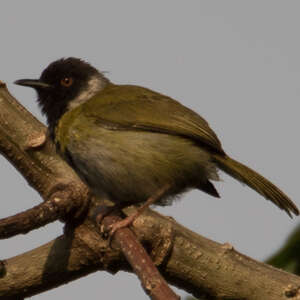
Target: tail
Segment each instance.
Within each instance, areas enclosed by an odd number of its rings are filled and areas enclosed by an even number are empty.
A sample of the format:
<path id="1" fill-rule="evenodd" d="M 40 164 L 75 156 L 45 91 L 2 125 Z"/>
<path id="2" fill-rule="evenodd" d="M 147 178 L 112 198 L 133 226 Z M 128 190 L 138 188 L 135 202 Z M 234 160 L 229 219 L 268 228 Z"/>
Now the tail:
<path id="1" fill-rule="evenodd" d="M 233 159 L 228 156 L 220 154 L 215 154 L 214 159 L 217 164 L 217 166 L 225 172 L 241 182 L 244 183 L 275 204 L 281 209 L 286 211 L 289 216 L 292 217 L 292 213 L 299 216 L 299 211 L 295 204 L 278 188 L 273 184 L 255 171 Z"/>

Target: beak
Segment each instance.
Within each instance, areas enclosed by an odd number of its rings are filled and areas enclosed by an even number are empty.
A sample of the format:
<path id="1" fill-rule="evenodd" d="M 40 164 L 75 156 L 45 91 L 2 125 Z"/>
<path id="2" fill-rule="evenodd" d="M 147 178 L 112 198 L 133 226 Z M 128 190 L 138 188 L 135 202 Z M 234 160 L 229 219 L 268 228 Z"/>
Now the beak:
<path id="1" fill-rule="evenodd" d="M 14 82 L 15 84 L 28 87 L 31 87 L 35 89 L 42 89 L 49 88 L 52 86 L 39 80 L 31 79 L 22 79 Z"/>

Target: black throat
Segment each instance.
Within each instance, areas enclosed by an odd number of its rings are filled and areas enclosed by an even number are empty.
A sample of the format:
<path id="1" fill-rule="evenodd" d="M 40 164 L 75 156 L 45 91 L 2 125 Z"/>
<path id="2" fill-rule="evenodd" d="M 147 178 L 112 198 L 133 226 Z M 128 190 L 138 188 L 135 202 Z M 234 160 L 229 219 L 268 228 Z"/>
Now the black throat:
<path id="1" fill-rule="evenodd" d="M 42 113 L 46 116 L 49 133 L 52 140 L 56 139 L 55 138 L 55 129 L 57 125 L 59 120 L 67 110 L 68 102 L 70 101 L 60 99 L 60 101 L 55 101 L 55 98 L 54 98 L 49 95 L 43 95 L 42 90 L 40 93 L 38 90 L 38 97 L 37 101 L 41 109 Z"/>

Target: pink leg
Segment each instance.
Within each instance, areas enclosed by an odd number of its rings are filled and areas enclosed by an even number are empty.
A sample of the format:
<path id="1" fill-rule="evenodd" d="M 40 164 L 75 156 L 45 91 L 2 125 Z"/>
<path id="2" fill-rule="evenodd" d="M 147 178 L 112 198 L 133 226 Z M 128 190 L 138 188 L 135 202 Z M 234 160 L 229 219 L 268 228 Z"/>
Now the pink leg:
<path id="1" fill-rule="evenodd" d="M 127 217 L 121 221 L 115 223 L 110 226 L 110 230 L 109 235 L 112 237 L 117 230 L 128 226 L 132 224 L 135 220 L 137 218 L 152 204 L 153 204 L 161 198 L 170 187 L 169 183 L 162 188 L 157 191 L 154 195 L 147 199 L 147 200 L 135 213 L 130 216 Z"/>

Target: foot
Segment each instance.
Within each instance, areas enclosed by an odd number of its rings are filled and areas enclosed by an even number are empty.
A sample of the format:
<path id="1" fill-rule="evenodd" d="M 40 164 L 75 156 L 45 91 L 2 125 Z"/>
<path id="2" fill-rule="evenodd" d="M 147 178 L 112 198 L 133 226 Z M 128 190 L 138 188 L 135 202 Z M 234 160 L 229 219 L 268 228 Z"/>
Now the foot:
<path id="1" fill-rule="evenodd" d="M 113 224 L 109 226 L 109 236 L 112 237 L 114 237 L 113 236 L 117 230 L 130 226 L 135 220 L 139 215 L 137 210 L 137 212 L 132 215 L 127 217 L 124 219 Z"/>
<path id="2" fill-rule="evenodd" d="M 112 213 L 114 211 L 118 209 L 115 204 L 114 206 L 99 205 L 98 207 L 97 205 L 96 211 L 94 215 L 94 216 L 96 223 L 96 224 L 100 225 L 105 217 Z"/>
<path id="3" fill-rule="evenodd" d="M 116 231 L 122 228 L 127 227 L 132 224 L 135 220 L 137 218 L 151 205 L 153 204 L 164 196 L 167 191 L 169 190 L 170 186 L 168 183 L 167 185 L 160 189 L 145 202 L 135 213 L 130 216 L 127 217 L 121 221 L 115 223 L 111 225 L 109 229 L 109 233 L 110 237 L 112 237 Z"/>

